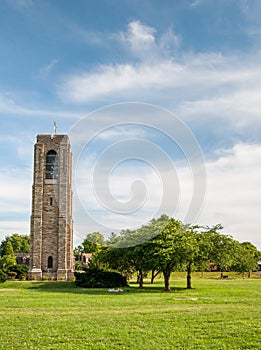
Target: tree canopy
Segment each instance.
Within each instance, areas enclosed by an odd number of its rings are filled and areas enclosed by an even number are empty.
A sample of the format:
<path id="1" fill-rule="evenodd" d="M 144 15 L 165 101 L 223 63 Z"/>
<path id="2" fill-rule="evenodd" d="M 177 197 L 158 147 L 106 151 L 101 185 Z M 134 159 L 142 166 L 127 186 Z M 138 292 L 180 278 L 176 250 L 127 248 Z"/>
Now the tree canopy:
<path id="1" fill-rule="evenodd" d="M 0 256 L 6 255 L 5 254 L 5 253 L 7 242 L 11 242 L 14 253 L 29 253 L 30 251 L 30 239 L 28 235 L 22 235 L 15 233 L 10 236 L 6 236 L 4 240 L 3 239 L 0 245 Z"/>

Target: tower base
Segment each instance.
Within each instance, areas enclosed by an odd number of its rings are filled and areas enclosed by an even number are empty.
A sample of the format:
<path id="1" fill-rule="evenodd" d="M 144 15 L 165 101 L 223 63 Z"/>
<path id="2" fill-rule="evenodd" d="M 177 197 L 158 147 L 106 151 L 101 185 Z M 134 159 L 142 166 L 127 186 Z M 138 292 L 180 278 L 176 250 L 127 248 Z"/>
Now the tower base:
<path id="1" fill-rule="evenodd" d="M 28 278 L 30 280 L 34 280 L 41 281 L 39 280 L 62 281 L 72 281 L 74 277 L 74 271 L 72 270 L 61 269 L 57 271 L 43 271 L 40 269 L 33 269 L 29 271 Z"/>
<path id="2" fill-rule="evenodd" d="M 40 269 L 34 268 L 31 270 L 29 270 L 29 272 L 28 276 L 29 280 L 42 280 L 42 270 Z"/>

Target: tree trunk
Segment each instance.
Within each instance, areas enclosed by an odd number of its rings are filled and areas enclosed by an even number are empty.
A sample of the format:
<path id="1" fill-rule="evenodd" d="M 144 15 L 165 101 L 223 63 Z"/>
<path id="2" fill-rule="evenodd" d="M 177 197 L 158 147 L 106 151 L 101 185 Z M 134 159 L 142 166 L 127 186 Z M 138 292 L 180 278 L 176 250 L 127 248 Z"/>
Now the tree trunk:
<path id="1" fill-rule="evenodd" d="M 140 275 L 138 270 L 137 275 L 136 285 L 137 284 L 139 284 L 140 280 Z"/>
<path id="2" fill-rule="evenodd" d="M 248 274 L 248 278 L 251 278 L 251 272 L 249 270 Z"/>
<path id="3" fill-rule="evenodd" d="M 151 284 L 154 284 L 154 280 L 156 276 L 161 272 L 159 271 L 158 270 L 155 274 L 155 270 L 152 270 L 151 279 Z"/>
<path id="4" fill-rule="evenodd" d="M 169 292 L 170 290 L 170 276 L 171 272 L 170 269 L 167 269 L 163 271 L 164 279 L 164 284 L 165 288 L 164 291 Z"/>
<path id="5" fill-rule="evenodd" d="M 187 289 L 192 289 L 191 280 L 191 263 L 189 263 L 187 267 Z"/>
<path id="6" fill-rule="evenodd" d="M 143 271 L 141 270 L 139 270 L 139 288 L 143 288 L 143 280 L 144 276 L 143 275 Z"/>
<path id="7" fill-rule="evenodd" d="M 154 275 L 154 270 L 152 270 L 151 275 L 151 284 L 154 284 L 155 274 Z"/>

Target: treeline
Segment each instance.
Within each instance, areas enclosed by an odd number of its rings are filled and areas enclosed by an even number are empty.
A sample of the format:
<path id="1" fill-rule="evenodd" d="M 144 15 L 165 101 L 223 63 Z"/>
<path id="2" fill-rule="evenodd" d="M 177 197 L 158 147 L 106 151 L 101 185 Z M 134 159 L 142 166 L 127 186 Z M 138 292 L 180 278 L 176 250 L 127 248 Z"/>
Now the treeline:
<path id="1" fill-rule="evenodd" d="M 162 273 L 164 277 L 165 288 L 166 292 L 170 290 L 170 280 L 171 272 L 176 271 L 187 271 L 187 288 L 192 288 L 191 277 L 192 270 L 201 271 L 209 270 L 210 260 L 216 265 L 221 273 L 221 279 L 224 273 L 222 272 L 231 270 L 243 273 L 257 270 L 260 257 L 260 253 L 252 243 L 248 242 L 240 243 L 228 235 L 219 233 L 224 228 L 220 225 L 216 225 L 212 227 L 202 227 L 189 225 L 185 225 L 181 222 L 162 214 L 160 218 L 151 220 L 148 224 L 134 230 L 122 230 L 118 236 L 113 233 L 106 241 L 102 234 L 97 232 L 88 234 L 82 244 L 75 249 L 75 256 L 79 256 L 84 252 L 93 254 L 92 261 L 92 266 L 104 269 L 118 271 L 123 275 L 129 277 L 137 272 L 139 287 L 142 288 L 144 277 L 150 270 L 152 275 L 152 282 L 157 274 Z"/>

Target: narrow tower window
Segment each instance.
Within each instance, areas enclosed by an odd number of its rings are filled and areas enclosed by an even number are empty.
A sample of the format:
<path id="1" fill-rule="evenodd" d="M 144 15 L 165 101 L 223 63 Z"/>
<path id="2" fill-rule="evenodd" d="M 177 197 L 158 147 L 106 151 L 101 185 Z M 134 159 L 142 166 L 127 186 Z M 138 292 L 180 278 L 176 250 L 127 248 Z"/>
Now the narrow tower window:
<path id="1" fill-rule="evenodd" d="M 49 269 L 53 268 L 53 258 L 54 257 L 50 256 L 48 258 L 48 269 L 51 268 Z"/>
<path id="2" fill-rule="evenodd" d="M 54 198 L 50 197 L 50 206 L 54 205 L 53 204 L 53 199 Z"/>
<path id="3" fill-rule="evenodd" d="M 51 150 L 47 153 L 46 158 L 46 179 L 57 179 L 58 177 L 58 158 L 57 153 L 53 150 Z"/>

